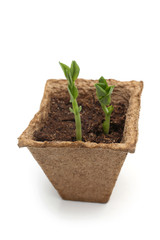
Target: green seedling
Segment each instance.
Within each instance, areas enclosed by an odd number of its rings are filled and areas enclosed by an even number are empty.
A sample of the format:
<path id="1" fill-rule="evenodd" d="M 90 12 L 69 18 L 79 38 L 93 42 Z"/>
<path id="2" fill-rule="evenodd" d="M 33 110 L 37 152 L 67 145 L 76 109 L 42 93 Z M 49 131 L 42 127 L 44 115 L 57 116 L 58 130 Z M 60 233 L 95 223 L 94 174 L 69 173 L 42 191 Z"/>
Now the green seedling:
<path id="1" fill-rule="evenodd" d="M 110 125 L 110 117 L 113 110 L 114 109 L 112 105 L 110 105 L 111 101 L 111 95 L 115 86 L 108 86 L 107 82 L 106 81 L 102 76 L 99 80 L 99 83 L 95 84 L 96 90 L 96 92 L 98 99 L 105 114 L 105 121 L 103 123 L 103 130 L 105 134 L 107 134 L 109 133 Z"/>
<path id="2" fill-rule="evenodd" d="M 76 132 L 76 139 L 77 141 L 81 141 L 82 139 L 82 134 L 81 123 L 80 112 L 82 108 L 81 106 L 78 106 L 77 100 L 76 100 L 78 96 L 78 90 L 76 86 L 75 87 L 75 82 L 79 74 L 80 69 L 76 61 L 72 61 L 71 66 L 72 67 L 69 67 L 66 65 L 60 62 L 59 62 L 62 69 L 66 78 L 68 81 L 68 90 L 70 97 L 70 101 L 72 104 L 72 108 L 69 108 L 69 110 L 73 113 L 75 118 Z"/>

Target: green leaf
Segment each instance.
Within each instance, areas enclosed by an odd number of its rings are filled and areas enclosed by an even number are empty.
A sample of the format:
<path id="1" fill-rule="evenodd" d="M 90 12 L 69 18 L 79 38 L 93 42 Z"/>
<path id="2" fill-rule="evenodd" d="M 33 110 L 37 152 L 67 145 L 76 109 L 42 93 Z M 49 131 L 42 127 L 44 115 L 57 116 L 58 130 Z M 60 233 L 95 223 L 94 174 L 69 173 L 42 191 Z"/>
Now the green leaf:
<path id="1" fill-rule="evenodd" d="M 77 79 L 78 75 L 79 75 L 80 69 L 77 63 L 75 62 L 77 61 L 72 61 L 70 70 L 71 72 L 71 74 L 73 82 Z"/>
<path id="2" fill-rule="evenodd" d="M 70 68 L 66 65 L 60 62 L 59 63 L 63 71 L 66 78 L 69 82 L 70 86 L 72 83 L 72 79 L 70 71 Z"/>
<path id="3" fill-rule="evenodd" d="M 70 112 L 73 113 L 74 113 L 74 111 L 70 106 L 69 108 Z"/>
<path id="4" fill-rule="evenodd" d="M 60 62 L 59 63 L 63 71 L 66 78 L 68 79 L 68 75 L 70 71 L 70 68 L 66 65 Z"/>
<path id="5" fill-rule="evenodd" d="M 78 96 L 78 90 L 75 85 L 73 85 L 72 90 L 72 94 L 75 100 Z"/>
<path id="6" fill-rule="evenodd" d="M 100 86 L 99 87 L 99 83 L 95 84 L 95 85 L 98 98 L 103 97 L 107 94 L 106 93 L 104 89 Z"/>
<path id="7" fill-rule="evenodd" d="M 99 83 L 103 83 L 106 84 L 106 81 L 104 77 L 102 75 L 99 79 Z"/>
<path id="8" fill-rule="evenodd" d="M 71 86 L 69 84 L 68 89 L 68 91 L 70 95 L 71 101 L 72 102 L 74 102 L 72 101 L 78 97 L 78 90 L 75 85 Z"/>
<path id="9" fill-rule="evenodd" d="M 68 85 L 68 90 L 70 97 L 70 101 L 73 102 L 74 100 L 74 98 L 71 91 L 69 86 Z"/>
<path id="10" fill-rule="evenodd" d="M 66 74 L 68 76 L 67 79 L 69 83 L 69 85 L 72 85 L 73 84 L 71 74 L 69 70 L 69 73 L 67 69 Z"/>
<path id="11" fill-rule="evenodd" d="M 109 86 L 108 89 L 107 95 L 111 95 L 113 91 L 115 86 Z"/>
<path id="12" fill-rule="evenodd" d="M 109 113 L 110 115 L 113 111 L 114 107 L 111 105 L 107 108 Z"/>
<path id="13" fill-rule="evenodd" d="M 99 100 L 101 104 L 108 105 L 110 104 L 111 100 L 110 96 L 106 96 L 108 95 L 105 96 L 100 99 Z"/>
<path id="14" fill-rule="evenodd" d="M 78 111 L 80 113 L 82 109 L 82 106 L 79 106 Z"/>
<path id="15" fill-rule="evenodd" d="M 105 87 L 107 90 L 108 86 L 106 79 L 102 76 L 99 80 L 99 83 L 101 83 L 105 84 Z"/>
<path id="16" fill-rule="evenodd" d="M 98 83 L 99 86 L 105 90 L 106 90 L 106 84 L 102 83 Z"/>

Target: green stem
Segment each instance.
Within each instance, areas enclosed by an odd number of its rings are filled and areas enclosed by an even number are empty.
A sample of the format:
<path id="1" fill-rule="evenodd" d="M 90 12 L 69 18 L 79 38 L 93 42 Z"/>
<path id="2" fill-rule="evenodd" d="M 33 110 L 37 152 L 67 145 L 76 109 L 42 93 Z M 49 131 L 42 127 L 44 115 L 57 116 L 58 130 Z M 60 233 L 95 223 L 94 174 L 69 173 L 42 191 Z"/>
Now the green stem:
<path id="1" fill-rule="evenodd" d="M 108 134 L 109 133 L 110 125 L 110 115 L 111 115 L 108 110 L 106 106 L 101 104 L 103 110 L 105 114 L 105 121 L 103 123 L 103 129 L 105 134 Z"/>
<path id="2" fill-rule="evenodd" d="M 72 102 L 72 106 L 74 111 L 75 120 L 76 130 L 76 139 L 77 141 L 81 141 L 82 139 L 82 134 L 81 125 L 81 121 L 80 114 L 78 110 L 78 105 L 76 99 Z"/>
<path id="3" fill-rule="evenodd" d="M 105 121 L 103 123 L 103 129 L 105 134 L 108 134 L 109 133 L 110 125 L 110 115 L 105 115 Z"/>
<path id="4" fill-rule="evenodd" d="M 75 115 L 76 130 L 76 139 L 77 141 L 81 141 L 82 139 L 81 126 L 81 122 L 80 113 L 76 114 L 78 115 Z"/>

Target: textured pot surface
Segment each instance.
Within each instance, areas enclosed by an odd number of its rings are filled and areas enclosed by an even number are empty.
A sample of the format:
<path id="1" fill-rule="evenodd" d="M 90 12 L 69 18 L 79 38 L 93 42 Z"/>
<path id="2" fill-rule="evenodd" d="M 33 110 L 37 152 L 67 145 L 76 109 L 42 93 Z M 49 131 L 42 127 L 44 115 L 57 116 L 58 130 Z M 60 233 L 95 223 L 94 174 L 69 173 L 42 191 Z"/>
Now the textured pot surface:
<path id="1" fill-rule="evenodd" d="M 19 138 L 19 147 L 28 147 L 28 148 L 43 170 L 51 182 L 57 190 L 63 199 L 96 202 L 107 202 L 111 194 L 121 168 L 128 152 L 134 152 L 135 150 L 138 134 L 138 122 L 140 106 L 140 98 L 143 86 L 143 82 L 132 81 L 128 82 L 120 82 L 112 79 L 108 80 L 109 85 L 115 85 L 113 101 L 123 101 L 126 105 L 128 109 L 127 111 L 123 137 L 121 143 L 114 143 L 110 144 L 85 142 L 77 141 L 79 142 L 63 142 L 59 141 L 43 142 L 38 142 L 33 139 L 33 133 L 43 125 L 47 116 L 51 94 L 56 93 L 67 87 L 67 80 L 54 80 L 52 79 L 47 81 L 44 94 L 39 111 L 34 117 L 27 128 Z M 77 82 L 77 86 L 80 92 L 81 91 L 89 93 L 89 91 L 95 92 L 95 88 L 94 86 L 97 81 L 93 80 L 87 80 L 79 79 Z"/>
<path id="2" fill-rule="evenodd" d="M 84 201 L 97 202 L 106 202 L 108 201 L 118 176 L 120 170 L 125 158 L 127 153 L 123 152 L 106 149 L 88 148 L 63 148 L 63 150 L 60 148 L 53 148 L 49 147 L 45 148 L 40 148 L 28 147 L 34 157 L 37 161 L 51 182 L 57 190 L 63 199 Z"/>

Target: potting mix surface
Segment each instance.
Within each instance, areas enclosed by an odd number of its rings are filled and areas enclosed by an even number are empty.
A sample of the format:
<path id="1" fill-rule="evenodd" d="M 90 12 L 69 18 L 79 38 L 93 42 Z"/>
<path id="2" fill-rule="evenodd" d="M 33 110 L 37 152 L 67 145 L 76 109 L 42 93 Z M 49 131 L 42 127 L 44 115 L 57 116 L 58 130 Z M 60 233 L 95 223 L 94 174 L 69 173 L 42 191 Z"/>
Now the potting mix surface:
<path id="1" fill-rule="evenodd" d="M 97 98 L 95 94 L 91 93 L 89 94 L 83 93 L 79 90 L 79 95 L 77 101 L 79 106 L 83 106 L 80 114 L 81 116 L 82 130 L 82 140 L 86 142 L 88 141 L 98 143 L 120 143 L 122 139 L 127 109 L 127 106 L 122 102 L 110 102 L 115 107 L 111 115 L 110 130 L 109 134 L 105 135 L 103 132 L 102 124 L 105 118 L 104 113 Z M 69 107 L 72 107 L 70 100 L 69 95 L 67 91 L 60 93 L 58 93 L 57 96 L 51 96 L 50 109 L 48 113 L 48 117 L 41 128 L 35 131 L 33 135 L 35 141 L 76 141 L 75 134 L 75 125 L 74 114 L 69 111 Z"/>

